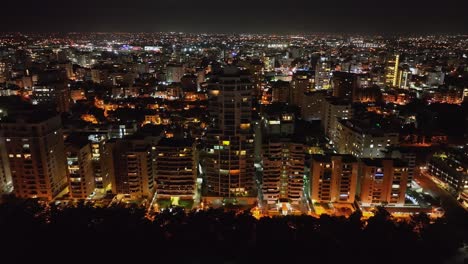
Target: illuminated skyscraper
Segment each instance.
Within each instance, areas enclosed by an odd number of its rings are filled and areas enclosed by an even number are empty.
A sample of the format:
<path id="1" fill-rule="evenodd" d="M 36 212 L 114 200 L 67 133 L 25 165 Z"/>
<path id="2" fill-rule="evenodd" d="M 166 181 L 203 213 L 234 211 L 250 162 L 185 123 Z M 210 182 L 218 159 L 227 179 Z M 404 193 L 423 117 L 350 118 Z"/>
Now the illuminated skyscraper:
<path id="1" fill-rule="evenodd" d="M 399 88 L 408 89 L 410 85 L 411 76 L 412 74 L 408 67 L 401 67 L 398 72 L 398 76 L 397 87 Z"/>
<path id="2" fill-rule="evenodd" d="M 209 196 L 234 197 L 239 196 L 254 196 L 254 178 L 253 135 L 251 127 L 252 115 L 252 83 L 248 74 L 233 66 L 227 66 L 223 70 L 217 77 L 213 78 L 208 88 L 209 96 L 209 108 L 210 114 L 213 119 L 212 126 L 208 130 L 205 142 L 207 155 L 204 164 L 205 167 L 206 183 Z"/>
<path id="3" fill-rule="evenodd" d="M 331 64 L 330 60 L 326 57 L 322 57 L 318 60 L 315 73 L 315 89 L 328 89 L 330 88 L 331 68 Z"/>
<path id="4" fill-rule="evenodd" d="M 398 84 L 398 78 L 399 60 L 399 56 L 400 55 L 396 54 L 387 59 L 385 69 L 385 84 L 392 87 L 396 87 Z"/>
<path id="5" fill-rule="evenodd" d="M 98 134 L 94 134 L 89 136 L 89 140 L 91 141 L 92 162 L 93 172 L 94 178 L 96 191 L 103 193 L 111 189 L 111 185 L 113 173 L 111 172 L 112 168 L 112 153 L 106 145 L 106 136 Z"/>

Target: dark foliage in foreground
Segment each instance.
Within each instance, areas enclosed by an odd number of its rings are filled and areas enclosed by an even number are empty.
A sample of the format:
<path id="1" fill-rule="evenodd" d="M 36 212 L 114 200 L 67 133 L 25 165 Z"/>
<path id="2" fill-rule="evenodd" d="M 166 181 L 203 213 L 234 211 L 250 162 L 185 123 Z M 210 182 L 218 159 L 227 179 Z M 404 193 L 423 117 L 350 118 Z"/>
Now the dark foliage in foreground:
<path id="1" fill-rule="evenodd" d="M 115 207 L 109 208 L 99 208 L 83 205 L 61 209 L 53 206 L 46 208 L 33 201 L 14 201 L 0 205 L 0 223 L 3 255 L 14 260 L 6 263 L 25 263 L 29 259 L 34 259 L 36 263 L 60 262 L 65 263 L 202 263 L 393 263 L 442 263 L 453 256 L 464 241 L 466 229 L 445 223 L 443 219 L 430 224 L 427 216 L 423 214 L 413 217 L 410 222 L 393 221 L 385 210 L 379 209 L 375 216 L 365 223 L 361 221 L 358 212 L 349 218 L 324 216 L 318 219 L 308 216 L 293 216 L 256 219 L 248 213 L 236 213 L 213 210 L 185 213 L 181 208 L 174 208 L 156 215 L 153 221 L 146 219 L 144 209 Z"/>

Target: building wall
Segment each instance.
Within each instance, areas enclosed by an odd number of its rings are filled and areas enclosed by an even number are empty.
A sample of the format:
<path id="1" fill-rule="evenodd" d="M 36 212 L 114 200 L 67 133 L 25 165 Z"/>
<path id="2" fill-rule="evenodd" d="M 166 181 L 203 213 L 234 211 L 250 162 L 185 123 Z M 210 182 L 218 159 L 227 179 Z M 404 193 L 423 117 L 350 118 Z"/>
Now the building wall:
<path id="1" fill-rule="evenodd" d="M 351 154 L 361 158 L 381 158 L 385 156 L 384 151 L 387 147 L 399 144 L 399 137 L 398 133 L 384 133 L 381 135 L 375 135 L 367 133 L 355 131 L 354 129 L 344 122 L 338 122 L 337 127 L 337 131 L 334 143 L 335 147 L 340 154 Z"/>
<path id="2" fill-rule="evenodd" d="M 67 163 L 68 175 L 69 175 L 68 180 L 70 196 L 75 199 L 85 199 L 91 195 L 94 191 L 95 187 L 95 183 L 93 175 L 92 159 L 90 143 L 83 146 L 69 145 L 66 146 Z"/>
<path id="3" fill-rule="evenodd" d="M 61 82 L 57 83 L 43 85 L 36 85 L 33 87 L 32 98 L 33 104 L 47 104 L 54 105 L 57 111 L 61 113 L 68 112 L 70 109 L 71 94 L 70 90 L 67 86 L 66 82 Z"/>
<path id="4" fill-rule="evenodd" d="M 168 65 L 166 69 L 167 74 L 166 75 L 166 80 L 168 83 L 177 82 L 181 82 L 181 78 L 182 78 L 185 72 L 185 70 L 183 66 L 181 65 Z"/>
<path id="5" fill-rule="evenodd" d="M 206 181 L 209 196 L 221 196 L 225 197 L 238 196 L 255 196 L 254 189 L 254 140 L 251 126 L 252 116 L 252 91 L 253 87 L 249 75 L 244 75 L 236 68 L 231 66 L 225 68 L 223 74 L 215 81 L 209 84 L 209 108 L 210 115 L 213 119 L 213 125 L 209 128 L 205 139 L 207 156 L 204 162 Z"/>
<path id="6" fill-rule="evenodd" d="M 15 123 L 4 123 L 0 124 L 1 137 L 0 142 L 7 153 L 9 166 L 11 171 L 15 193 L 18 197 L 25 198 L 39 198 L 51 200 L 63 190 L 67 184 L 67 175 L 65 149 L 64 144 L 60 118 L 58 115 L 42 122 L 36 123 L 27 123 L 23 120 L 18 118 Z"/>
<path id="7" fill-rule="evenodd" d="M 291 96 L 290 94 L 291 103 L 297 105 L 297 106 L 301 106 L 303 101 L 304 95 L 306 93 L 311 92 L 314 87 L 314 79 L 310 76 L 306 74 L 302 74 L 298 72 L 298 73 L 295 74 L 291 83 Z"/>
<path id="8" fill-rule="evenodd" d="M 164 198 L 179 197 L 183 199 L 193 199 L 196 191 L 197 163 L 195 153 L 195 149 L 193 145 L 178 146 L 162 145 L 163 144 L 156 146 L 156 155 L 155 178 L 157 185 L 156 191 L 157 193 L 157 198 Z"/>
<path id="9" fill-rule="evenodd" d="M 279 199 L 286 199 L 294 204 L 298 204 L 303 195 L 303 182 L 305 162 L 304 146 L 302 144 L 287 142 L 276 142 L 272 141 L 265 144 L 264 143 L 262 156 L 263 160 L 263 176 L 262 189 L 263 199 L 269 204 L 273 204 L 277 203 Z"/>
<path id="10" fill-rule="evenodd" d="M 311 170 L 311 197 L 313 201 L 322 202 L 353 203 L 355 199 L 358 175 L 358 163 L 353 157 L 346 157 L 344 161 L 342 156 L 336 155 L 338 156 L 327 156 L 325 163 L 322 159 L 312 159 Z"/>
<path id="11" fill-rule="evenodd" d="M 113 172 L 114 174 L 112 186 L 113 192 L 117 194 L 126 194 L 130 195 L 132 199 L 149 198 L 153 196 L 154 191 L 153 156 L 150 147 L 145 142 L 137 140 L 117 140 L 116 142 L 108 143 L 107 144 L 113 154 Z"/>
<path id="12" fill-rule="evenodd" d="M 8 157 L 5 146 L 4 144 L 0 143 L 0 194 L 9 191 L 9 187 L 12 185 L 12 181 L 10 167 L 8 160 Z"/>
<path id="13" fill-rule="evenodd" d="M 408 170 L 407 166 L 394 166 L 395 160 L 389 159 L 375 159 L 373 163 L 379 163 L 377 164 L 369 164 L 364 161 L 360 163 L 361 181 L 361 202 L 363 206 L 369 206 L 382 204 L 382 203 L 390 205 L 404 205 L 405 201 L 405 196 L 407 185 Z"/>
<path id="14" fill-rule="evenodd" d="M 291 86 L 289 82 L 276 81 L 278 82 L 272 84 L 272 102 L 290 103 L 290 94 Z"/>
<path id="15" fill-rule="evenodd" d="M 315 91 L 317 92 L 307 93 L 303 95 L 303 96 L 301 108 L 301 115 L 303 119 L 308 120 L 314 120 L 321 119 L 322 117 L 323 105 L 325 98 L 325 94 L 322 92 Z"/>
<path id="16" fill-rule="evenodd" d="M 113 174 L 111 173 L 112 161 L 112 156 L 109 149 L 106 147 L 106 143 L 104 138 L 100 141 L 91 142 L 92 161 L 93 175 L 95 183 L 95 187 L 99 192 L 103 193 L 110 189 L 110 187 L 112 180 L 111 178 Z"/>
<path id="17" fill-rule="evenodd" d="M 391 87 L 397 87 L 398 81 L 399 58 L 399 55 L 393 55 L 388 59 L 387 60 L 385 68 L 385 84 Z"/>
<path id="18" fill-rule="evenodd" d="M 315 74 L 315 89 L 329 89 L 330 87 L 330 81 L 331 75 L 330 77 L 331 69 L 331 63 L 329 59 L 325 57 L 321 57 L 317 63 Z"/>
<path id="19" fill-rule="evenodd" d="M 337 131 L 338 121 L 342 119 L 348 119 L 352 117 L 352 109 L 350 104 L 336 103 L 332 100 L 326 99 L 323 104 L 322 119 L 322 127 L 326 136 L 328 136 L 331 141 L 336 142 L 336 137 Z"/>
<path id="20" fill-rule="evenodd" d="M 431 174 L 436 177 L 443 182 L 446 183 L 450 190 L 457 195 L 468 189 L 464 186 L 468 186 L 468 170 L 466 169 L 467 165 L 459 161 L 454 161 L 457 160 L 450 157 L 443 159 L 439 157 L 433 157 L 428 163 L 428 169 Z"/>

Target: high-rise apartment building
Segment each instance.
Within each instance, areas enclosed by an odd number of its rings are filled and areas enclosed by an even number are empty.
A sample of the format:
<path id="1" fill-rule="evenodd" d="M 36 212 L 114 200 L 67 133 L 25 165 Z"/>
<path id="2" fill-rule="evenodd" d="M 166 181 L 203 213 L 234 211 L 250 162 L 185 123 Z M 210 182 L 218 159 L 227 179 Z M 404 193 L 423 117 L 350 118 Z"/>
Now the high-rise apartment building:
<path id="1" fill-rule="evenodd" d="M 12 185 L 11 173 L 9 165 L 8 156 L 5 148 L 0 148 L 0 194 L 8 192 Z"/>
<path id="2" fill-rule="evenodd" d="M 55 83 L 39 84 L 33 86 L 32 100 L 33 104 L 44 105 L 51 105 L 55 106 L 57 111 L 61 113 L 70 111 L 71 95 L 70 90 L 65 82 L 57 82 Z"/>
<path id="3" fill-rule="evenodd" d="M 303 98 L 304 98 L 304 94 L 310 92 L 314 89 L 314 82 L 315 80 L 313 76 L 313 73 L 308 71 L 297 71 L 293 76 L 291 84 L 291 88 L 290 93 L 291 103 L 296 105 L 298 106 L 302 106 Z"/>
<path id="4" fill-rule="evenodd" d="M 112 176 L 114 175 L 112 171 L 112 154 L 110 149 L 106 146 L 106 142 L 107 136 L 100 134 L 93 134 L 88 137 L 90 142 L 92 158 L 92 166 L 96 191 L 103 193 L 107 191 L 111 190 Z"/>
<path id="5" fill-rule="evenodd" d="M 351 155 L 313 155 L 311 163 L 311 198 L 313 202 L 354 203 L 357 188 L 358 170 L 358 160 Z"/>
<path id="6" fill-rule="evenodd" d="M 357 97 L 358 82 L 356 74 L 346 72 L 334 71 L 331 80 L 331 85 L 334 97 L 336 97 L 353 101 L 356 101 L 355 97 Z"/>
<path id="7" fill-rule="evenodd" d="M 174 197 L 177 197 L 181 199 L 193 199 L 196 191 L 197 163 L 194 141 L 190 139 L 182 138 L 162 138 L 156 146 L 156 152 L 155 177 L 157 198 L 170 199 Z"/>
<path id="8" fill-rule="evenodd" d="M 282 103 L 274 103 L 264 107 L 262 114 L 262 126 L 265 135 L 272 136 L 276 136 L 287 137 L 294 134 L 297 107 Z"/>
<path id="9" fill-rule="evenodd" d="M 408 166 L 408 178 L 407 185 L 409 189 L 411 187 L 411 183 L 414 178 L 414 174 L 416 169 L 417 151 L 418 148 L 405 147 L 401 147 L 396 146 L 396 147 L 389 147 L 385 153 L 387 158 L 389 158 L 400 159 L 406 162 Z"/>
<path id="10" fill-rule="evenodd" d="M 460 149 L 448 149 L 446 153 L 433 155 L 428 163 L 428 172 L 442 182 L 449 191 L 457 196 L 468 192 L 468 155 L 466 148 Z"/>
<path id="11" fill-rule="evenodd" d="M 289 82 L 278 80 L 272 84 L 272 101 L 273 103 L 277 102 L 282 103 L 289 103 L 290 101 L 290 94 L 291 86 L 290 82 Z"/>
<path id="12" fill-rule="evenodd" d="M 114 176 L 112 186 L 113 193 L 129 195 L 132 199 L 149 198 L 153 197 L 154 191 L 153 158 L 151 146 L 143 140 L 135 139 L 121 139 L 116 140 L 111 140 L 106 143 L 108 148 L 113 154 L 113 170 Z"/>
<path id="13" fill-rule="evenodd" d="M 209 97 L 209 111 L 212 118 L 212 126 L 208 129 L 205 141 L 206 151 L 207 156 L 205 159 L 204 166 L 208 196 L 234 197 L 239 196 L 254 196 L 254 141 L 251 127 L 252 115 L 252 83 L 248 74 L 233 66 L 226 66 L 219 75 L 212 79 L 208 87 Z"/>
<path id="14" fill-rule="evenodd" d="M 388 147 L 397 145 L 399 142 L 399 134 L 395 129 L 378 127 L 373 124 L 369 124 L 360 120 L 351 119 L 347 120 L 341 120 L 336 123 L 336 136 L 333 140 L 335 148 L 340 154 L 351 154 L 360 158 L 381 158 L 386 156 L 384 152 Z"/>
<path id="15" fill-rule="evenodd" d="M 10 115 L 2 119 L 0 123 L 0 149 L 4 149 L 6 153 L 16 196 L 22 198 L 38 198 L 48 200 L 54 199 L 58 194 L 64 190 L 67 185 L 67 172 L 64 142 L 60 117 L 46 113 L 30 112 L 28 113 L 19 113 Z"/>
<path id="16" fill-rule="evenodd" d="M 332 97 L 330 98 L 326 98 L 323 102 L 323 106 L 321 122 L 322 128 L 325 134 L 332 142 L 336 142 L 336 137 L 337 125 L 340 120 L 344 120 L 348 119 L 352 117 L 352 109 L 350 101 L 345 100 L 337 98 Z"/>
<path id="17" fill-rule="evenodd" d="M 85 199 L 89 197 L 93 194 L 95 187 L 95 183 L 93 174 L 91 146 L 87 139 L 68 137 L 65 143 L 65 151 L 67 160 L 68 176 L 69 176 L 68 180 L 70 197 L 76 199 Z"/>
<path id="18" fill-rule="evenodd" d="M 303 195 L 303 194 L 305 159 L 305 153 L 303 144 L 282 140 L 271 140 L 262 146 L 263 151 L 262 155 L 263 159 L 263 173 L 262 188 L 263 200 L 267 202 L 267 204 L 274 204 L 278 203 L 280 199 L 285 200 L 293 204 L 298 204 Z"/>
<path id="19" fill-rule="evenodd" d="M 386 62 L 385 69 L 385 84 L 392 87 L 397 87 L 398 81 L 399 61 L 400 56 L 397 54 L 389 57 Z"/>
<path id="20" fill-rule="evenodd" d="M 33 80 L 32 87 L 32 94 L 31 99 L 33 104 L 44 105 L 55 108 L 58 112 L 62 113 L 70 111 L 71 98 L 71 94 L 67 76 L 65 70 L 57 69 L 49 69 L 39 73 Z"/>
<path id="21" fill-rule="evenodd" d="M 361 180 L 360 192 L 361 204 L 364 206 L 372 206 L 384 204 L 396 206 L 404 205 L 405 201 L 405 195 L 407 187 L 408 168 L 406 163 L 398 159 L 373 159 L 365 158 L 360 160 L 360 182 Z"/>
<path id="22" fill-rule="evenodd" d="M 321 57 L 317 62 L 317 64 L 315 72 L 315 89 L 319 90 L 322 89 L 328 89 L 330 88 L 331 68 L 331 61 L 326 57 Z"/>
<path id="23" fill-rule="evenodd" d="M 412 73 L 409 68 L 410 67 L 403 67 L 399 69 L 398 74 L 397 87 L 400 88 L 405 89 L 409 89 Z"/>
<path id="24" fill-rule="evenodd" d="M 306 120 L 319 120 L 322 118 L 322 114 L 324 101 L 326 97 L 326 91 L 324 90 L 322 91 L 316 91 L 304 94 L 302 99 L 301 112 L 301 117 Z"/>

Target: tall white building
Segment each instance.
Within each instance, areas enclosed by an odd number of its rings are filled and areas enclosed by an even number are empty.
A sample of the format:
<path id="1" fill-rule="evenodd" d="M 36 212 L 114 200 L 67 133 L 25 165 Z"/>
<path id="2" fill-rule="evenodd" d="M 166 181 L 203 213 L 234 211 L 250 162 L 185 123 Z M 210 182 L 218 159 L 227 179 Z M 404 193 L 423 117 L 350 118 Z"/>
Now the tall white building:
<path id="1" fill-rule="evenodd" d="M 371 127 L 356 120 L 340 120 L 337 124 L 337 129 L 334 143 L 335 147 L 340 154 L 351 154 L 360 158 L 382 158 L 386 156 L 384 152 L 388 147 L 397 145 L 399 142 L 399 134 L 398 132 L 376 127 Z"/>
<path id="2" fill-rule="evenodd" d="M 336 142 L 336 131 L 339 120 L 345 119 L 350 119 L 352 116 L 352 108 L 350 102 L 341 99 L 330 97 L 332 98 L 327 98 L 323 101 L 322 120 L 321 124 L 323 130 L 325 134 L 332 142 Z"/>

